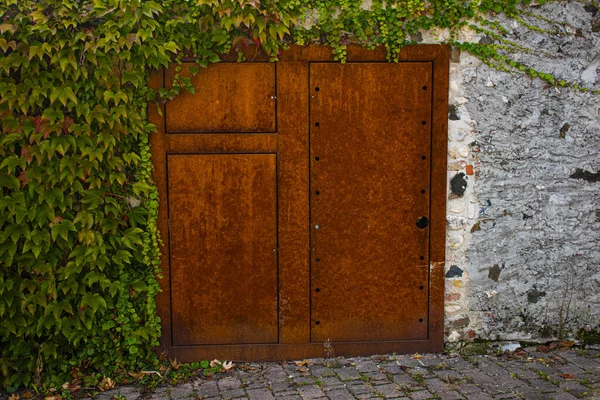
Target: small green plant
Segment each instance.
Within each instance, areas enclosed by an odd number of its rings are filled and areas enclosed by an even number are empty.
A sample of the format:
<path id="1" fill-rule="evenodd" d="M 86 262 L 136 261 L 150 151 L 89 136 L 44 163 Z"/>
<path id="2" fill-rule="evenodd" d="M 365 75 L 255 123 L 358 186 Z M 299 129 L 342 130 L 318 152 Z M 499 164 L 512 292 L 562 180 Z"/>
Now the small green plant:
<path id="1" fill-rule="evenodd" d="M 423 385 L 424 383 L 424 376 L 420 373 L 414 373 L 410 376 L 420 385 Z"/>

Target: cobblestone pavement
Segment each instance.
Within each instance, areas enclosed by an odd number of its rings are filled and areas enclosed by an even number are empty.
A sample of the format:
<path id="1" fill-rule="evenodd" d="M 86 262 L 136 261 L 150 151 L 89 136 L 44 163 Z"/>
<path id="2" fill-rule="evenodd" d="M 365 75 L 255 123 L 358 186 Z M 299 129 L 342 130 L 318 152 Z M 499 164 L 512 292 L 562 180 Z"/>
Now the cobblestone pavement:
<path id="1" fill-rule="evenodd" d="M 457 354 L 391 355 L 351 358 L 312 359 L 299 362 L 238 364 L 232 372 L 221 374 L 210 379 L 199 379 L 174 386 L 160 386 L 150 393 L 133 386 L 126 386 L 99 394 L 96 399 L 100 400 L 123 399 L 194 399 L 305 400 L 404 399 L 470 399 L 474 400 L 497 399 L 547 399 L 564 400 L 580 398 L 591 399 L 600 399 L 600 351 L 572 349 L 541 353 L 532 348 L 508 354 L 462 356 Z"/>

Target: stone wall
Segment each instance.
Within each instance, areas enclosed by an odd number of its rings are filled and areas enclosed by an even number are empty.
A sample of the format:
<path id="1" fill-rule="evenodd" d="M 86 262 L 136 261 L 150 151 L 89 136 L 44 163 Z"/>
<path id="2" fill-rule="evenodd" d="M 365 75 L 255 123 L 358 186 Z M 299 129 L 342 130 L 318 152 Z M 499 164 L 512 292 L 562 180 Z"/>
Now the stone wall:
<path id="1" fill-rule="evenodd" d="M 543 341 L 582 329 L 600 329 L 600 96 L 550 86 L 542 80 L 499 71 L 456 49 L 452 52 L 449 117 L 446 288 L 446 329 L 448 342 L 472 339 Z M 590 87 L 599 88 L 600 44 L 599 11 L 575 1 L 547 4 L 538 8 L 535 13 L 568 23 L 562 27 L 531 19 L 535 24 L 551 30 L 559 28 L 575 34 L 554 35 L 532 31 L 511 20 L 498 20 L 511 32 L 507 37 L 544 54 L 516 54 L 520 62 L 568 81 L 582 81 Z M 461 40 L 477 41 L 491 39 L 466 33 Z M 440 32 L 422 41 L 434 42 L 448 33 Z"/>

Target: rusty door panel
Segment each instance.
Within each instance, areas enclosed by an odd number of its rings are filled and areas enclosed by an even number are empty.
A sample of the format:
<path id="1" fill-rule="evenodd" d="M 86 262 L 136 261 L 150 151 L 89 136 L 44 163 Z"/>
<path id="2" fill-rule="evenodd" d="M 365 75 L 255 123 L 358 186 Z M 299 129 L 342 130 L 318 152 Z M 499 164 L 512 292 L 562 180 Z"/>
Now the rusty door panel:
<path id="1" fill-rule="evenodd" d="M 407 62 L 396 64 L 372 63 L 312 63 L 310 69 L 310 135 L 311 321 L 311 338 L 313 342 L 329 340 L 333 342 L 355 341 L 427 339 L 428 313 L 429 227 L 418 228 L 416 222 L 419 217 L 429 218 L 430 157 L 431 147 L 431 100 L 432 64 Z"/>
<path id="2" fill-rule="evenodd" d="M 244 132 L 249 133 L 260 132 L 267 133 L 276 131 L 276 108 L 275 63 L 228 63 L 211 64 L 208 68 L 201 68 L 199 73 L 191 78 L 196 93 L 192 94 L 185 90 L 166 105 L 166 133 L 234 132 L 239 133 Z M 176 73 L 173 66 L 166 71 L 166 81 L 171 83 Z M 180 73 L 182 77 L 190 75 L 189 69 L 192 64 L 184 63 Z"/>
<path id="3" fill-rule="evenodd" d="M 217 155 L 168 155 L 168 195 L 172 312 L 172 345 L 275 343 L 278 339 L 277 237 L 276 188 L 276 154 L 221 154 Z"/>

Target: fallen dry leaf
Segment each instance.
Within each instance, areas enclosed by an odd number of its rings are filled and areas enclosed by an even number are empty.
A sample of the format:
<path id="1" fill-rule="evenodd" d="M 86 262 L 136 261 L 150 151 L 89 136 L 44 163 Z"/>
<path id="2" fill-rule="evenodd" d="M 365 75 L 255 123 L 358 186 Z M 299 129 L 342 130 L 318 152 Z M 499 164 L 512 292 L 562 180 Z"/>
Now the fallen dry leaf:
<path id="1" fill-rule="evenodd" d="M 44 400 L 62 400 L 62 396 L 57 394 L 53 394 L 45 397 Z"/>
<path id="2" fill-rule="evenodd" d="M 163 362 L 167 360 L 167 354 L 164 350 L 159 356 L 159 360 Z"/>
<path id="3" fill-rule="evenodd" d="M 111 379 L 108 377 L 104 377 L 100 383 L 99 382 L 98 389 L 101 391 L 105 391 L 111 389 L 115 386 L 115 382 Z"/>
<path id="4" fill-rule="evenodd" d="M 21 396 L 22 399 L 30 399 L 34 396 L 33 392 L 29 391 L 26 391 L 22 393 Z"/>
<path id="5" fill-rule="evenodd" d="M 304 373 L 309 371 L 309 369 L 305 367 L 298 367 L 296 370 L 300 372 Z"/>
<path id="6" fill-rule="evenodd" d="M 536 351 L 545 353 L 550 351 L 550 350 L 549 346 L 545 345 L 540 345 L 536 347 Z"/>
<path id="7" fill-rule="evenodd" d="M 182 364 L 181 364 L 176 358 L 171 361 L 171 365 L 174 370 L 178 370 Z"/>
<path id="8" fill-rule="evenodd" d="M 564 373 L 566 374 L 556 374 L 559 376 L 565 379 L 569 379 L 568 380 L 575 378 L 574 377 L 573 375 L 569 373 Z"/>
<path id="9" fill-rule="evenodd" d="M 310 365 L 310 362 L 307 360 L 304 360 L 300 361 L 295 361 L 295 364 L 300 367 L 306 366 Z"/>
<path id="10" fill-rule="evenodd" d="M 575 342 L 568 340 L 564 340 L 560 341 L 560 348 L 570 348 L 574 346 L 575 344 Z"/>
<path id="11" fill-rule="evenodd" d="M 422 357 L 419 353 L 415 353 L 412 357 L 414 359 L 418 360 L 422 359 Z"/>
<path id="12" fill-rule="evenodd" d="M 235 365 L 232 361 L 224 361 L 222 365 L 223 369 L 227 371 L 231 369 L 236 366 Z"/>
<path id="13" fill-rule="evenodd" d="M 222 364 L 219 360 L 215 359 L 210 362 L 210 366 L 211 368 L 220 367 L 222 366 Z"/>
<path id="14" fill-rule="evenodd" d="M 9 400 L 19 400 L 20 398 L 20 396 L 19 395 L 15 393 L 16 394 L 12 394 L 8 399 Z"/>
<path id="15" fill-rule="evenodd" d="M 129 371 L 128 374 L 131 377 L 135 379 L 139 379 L 143 378 L 145 374 L 141 372 L 135 372 Z"/>

